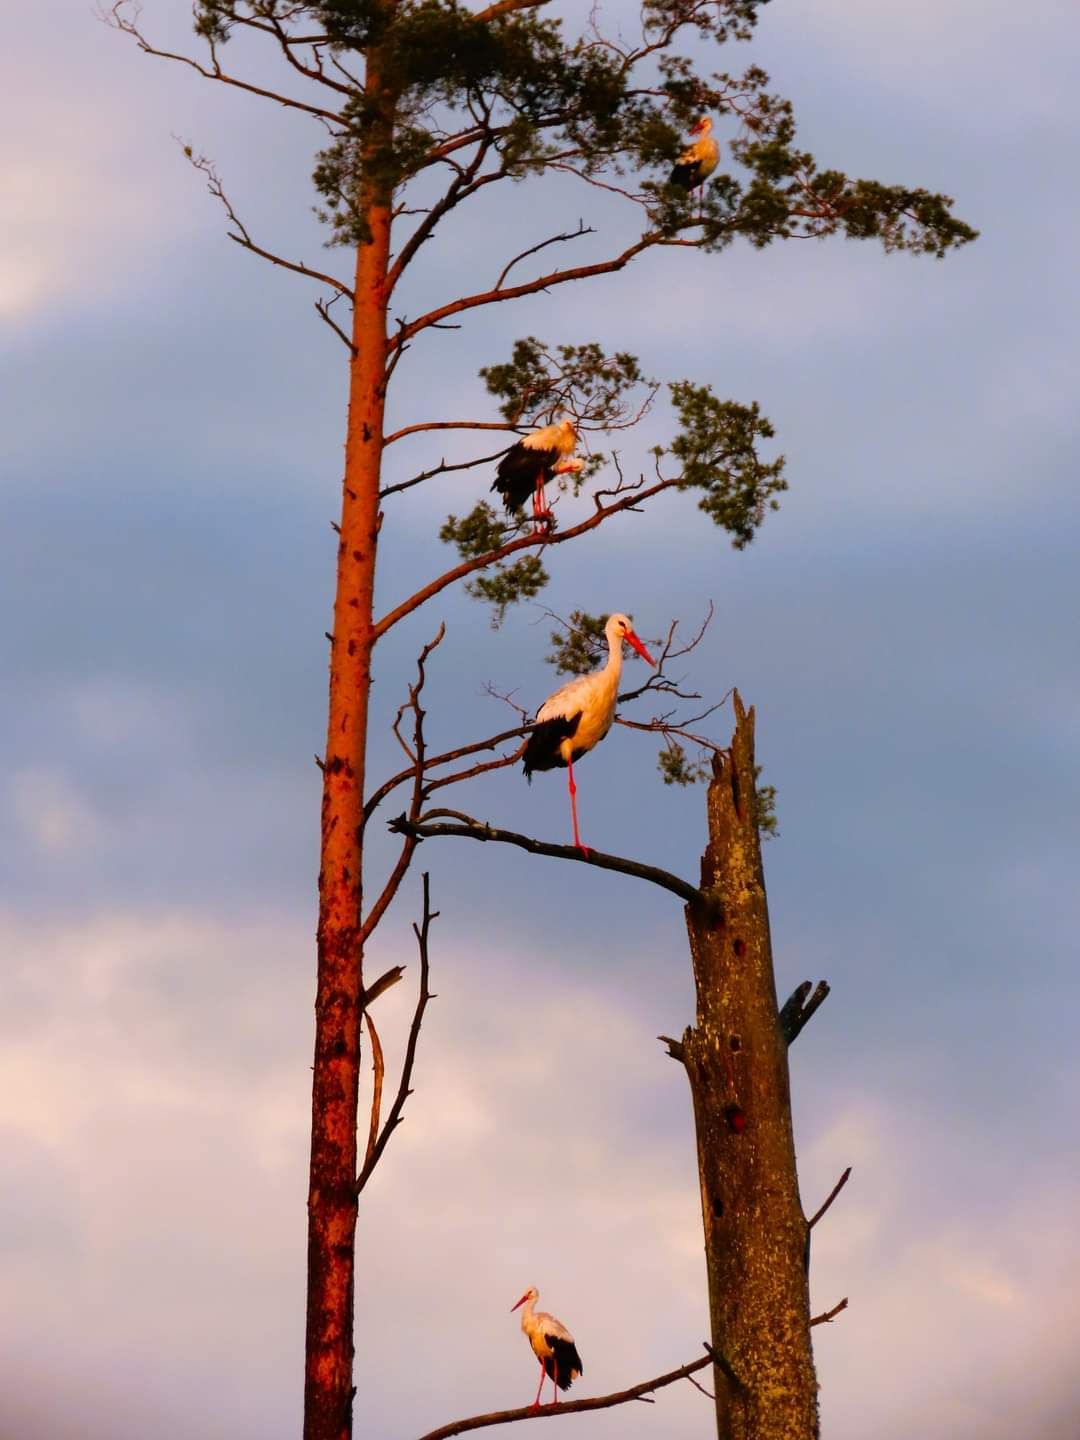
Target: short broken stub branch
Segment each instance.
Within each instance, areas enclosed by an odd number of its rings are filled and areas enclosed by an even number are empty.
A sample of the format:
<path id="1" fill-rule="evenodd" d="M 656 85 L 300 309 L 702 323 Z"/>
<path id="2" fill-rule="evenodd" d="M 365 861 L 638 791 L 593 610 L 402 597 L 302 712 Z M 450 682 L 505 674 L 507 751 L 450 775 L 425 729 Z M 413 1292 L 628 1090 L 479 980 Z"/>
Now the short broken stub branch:
<path id="1" fill-rule="evenodd" d="M 817 1440 L 817 1387 L 810 1340 L 810 1313 L 806 1258 L 809 1231 L 799 1197 L 791 1117 L 787 1047 L 777 1001 L 755 799 L 754 715 L 734 693 L 736 724 L 730 750 L 716 755 L 708 797 L 709 842 L 702 860 L 701 892 L 711 905 L 687 905 L 686 914 L 697 999 L 695 1022 L 680 1039 L 661 1037 L 671 1055 L 685 1066 L 693 1098 L 701 1190 L 713 1349 L 725 1358 L 730 1375 L 719 1364 L 716 1373 L 717 1433 L 721 1440 Z"/>
<path id="2" fill-rule="evenodd" d="M 779 1017 L 781 1030 L 786 1043 L 790 1045 L 824 1002 L 830 992 L 830 985 L 824 980 L 820 980 L 815 987 L 811 981 L 804 981 L 794 990 L 781 1008 Z"/>

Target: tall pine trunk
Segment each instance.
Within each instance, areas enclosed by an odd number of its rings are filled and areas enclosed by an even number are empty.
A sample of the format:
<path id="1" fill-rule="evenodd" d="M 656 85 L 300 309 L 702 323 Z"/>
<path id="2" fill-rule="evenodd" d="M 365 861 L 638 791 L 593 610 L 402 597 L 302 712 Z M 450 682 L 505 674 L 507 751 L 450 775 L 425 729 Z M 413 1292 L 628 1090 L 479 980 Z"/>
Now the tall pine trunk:
<path id="1" fill-rule="evenodd" d="M 348 1440 L 352 1433 L 355 1242 L 357 1211 L 357 1119 L 363 991 L 362 944 L 362 828 L 368 712 L 373 642 L 374 595 L 385 396 L 387 277 L 391 222 L 390 205 L 368 187 L 359 206 L 368 231 L 357 253 L 348 418 L 330 666 L 328 729 L 323 771 L 315 1039 L 308 1215 L 308 1276 L 304 1440 Z M 374 95 L 378 79 L 368 63 L 368 94 Z"/>
<path id="2" fill-rule="evenodd" d="M 809 1231 L 799 1196 L 791 1115 L 787 1047 L 778 1012 L 757 816 L 754 753 L 754 711 L 747 712 L 735 693 L 736 727 L 729 753 L 717 757 L 708 795 L 709 842 L 702 859 L 702 889 L 707 902 L 686 908 L 697 999 L 696 1023 L 672 1050 L 687 1068 L 695 1115 L 713 1347 L 720 1362 L 714 1370 L 719 1440 L 815 1440 L 818 1434 L 817 1387 L 811 1348 L 808 1278 Z"/>

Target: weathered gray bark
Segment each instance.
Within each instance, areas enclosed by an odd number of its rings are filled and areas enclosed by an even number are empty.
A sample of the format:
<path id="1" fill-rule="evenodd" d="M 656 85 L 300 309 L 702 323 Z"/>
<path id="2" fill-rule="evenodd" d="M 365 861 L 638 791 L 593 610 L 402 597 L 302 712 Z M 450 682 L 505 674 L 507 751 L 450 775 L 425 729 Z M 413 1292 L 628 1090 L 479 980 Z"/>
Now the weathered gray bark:
<path id="1" fill-rule="evenodd" d="M 702 901 L 689 905 L 686 911 L 697 997 L 697 1022 L 671 1050 L 687 1069 L 695 1112 L 713 1347 L 719 1361 L 714 1370 L 719 1440 L 814 1440 L 818 1435 L 817 1385 L 812 1356 L 807 1266 L 810 1233 L 799 1196 L 791 1116 L 787 1042 L 778 1010 L 756 810 L 753 709 L 747 711 L 735 693 L 736 727 L 729 754 L 717 757 L 708 796 L 709 843 L 702 860 Z"/>

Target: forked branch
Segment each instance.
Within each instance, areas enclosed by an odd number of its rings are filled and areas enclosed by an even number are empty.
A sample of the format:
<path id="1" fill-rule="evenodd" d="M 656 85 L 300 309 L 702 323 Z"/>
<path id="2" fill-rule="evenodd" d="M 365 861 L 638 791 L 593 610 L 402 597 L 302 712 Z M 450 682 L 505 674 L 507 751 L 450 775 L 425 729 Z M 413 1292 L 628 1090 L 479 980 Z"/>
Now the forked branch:
<path id="1" fill-rule="evenodd" d="M 828 982 L 821 980 L 814 989 L 811 981 L 802 982 L 791 995 L 780 1010 L 779 1021 L 783 1036 L 789 1047 L 830 993 Z"/>

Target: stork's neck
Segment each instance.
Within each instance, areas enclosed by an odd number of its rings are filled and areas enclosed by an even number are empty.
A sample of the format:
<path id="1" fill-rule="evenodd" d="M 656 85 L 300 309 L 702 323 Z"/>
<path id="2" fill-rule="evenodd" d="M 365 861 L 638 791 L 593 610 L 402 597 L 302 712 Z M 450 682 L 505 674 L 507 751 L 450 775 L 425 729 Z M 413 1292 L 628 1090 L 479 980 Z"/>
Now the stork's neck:
<path id="1" fill-rule="evenodd" d="M 609 636 L 608 641 L 609 653 L 607 662 L 601 673 L 604 678 L 606 686 L 614 692 L 617 688 L 621 675 L 623 660 L 623 641 L 621 635 L 613 638 Z"/>
<path id="2" fill-rule="evenodd" d="M 525 1303 L 522 1309 L 520 1322 L 522 1330 L 527 1333 L 535 1326 L 534 1309 L 537 1297 L 531 1297 Z"/>

